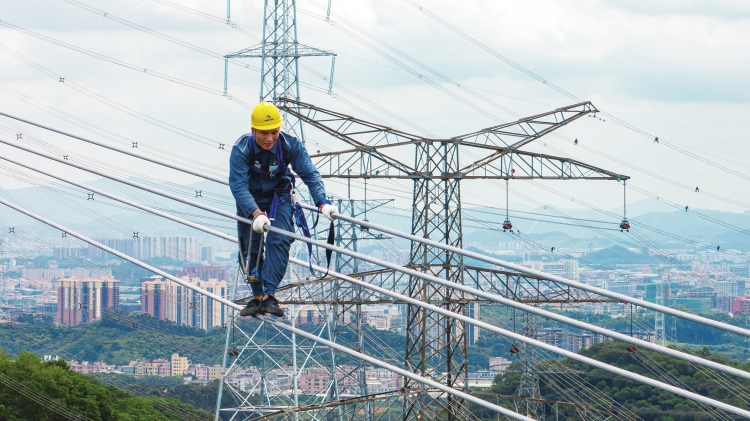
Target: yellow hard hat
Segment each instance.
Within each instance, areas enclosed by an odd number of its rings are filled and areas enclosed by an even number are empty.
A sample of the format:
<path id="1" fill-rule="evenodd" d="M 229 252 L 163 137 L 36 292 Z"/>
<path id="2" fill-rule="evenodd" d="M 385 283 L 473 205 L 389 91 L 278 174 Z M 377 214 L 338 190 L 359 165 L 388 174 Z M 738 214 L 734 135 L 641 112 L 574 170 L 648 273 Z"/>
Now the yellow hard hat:
<path id="1" fill-rule="evenodd" d="M 264 101 L 255 106 L 251 114 L 251 127 L 258 130 L 271 130 L 279 128 L 283 124 L 283 120 L 277 107 L 273 104 L 269 102 Z"/>

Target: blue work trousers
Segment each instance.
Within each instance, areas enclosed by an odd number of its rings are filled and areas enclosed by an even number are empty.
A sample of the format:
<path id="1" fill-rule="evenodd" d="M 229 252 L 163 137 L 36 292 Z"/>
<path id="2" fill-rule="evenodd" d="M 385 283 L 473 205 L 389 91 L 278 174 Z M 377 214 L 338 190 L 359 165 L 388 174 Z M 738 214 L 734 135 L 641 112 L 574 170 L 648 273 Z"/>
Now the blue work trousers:
<path id="1" fill-rule="evenodd" d="M 250 283 L 253 295 L 258 296 L 266 294 L 275 294 L 277 288 L 284 276 L 287 269 L 291 244 L 293 240 L 289 237 L 272 232 L 265 232 L 265 254 L 261 258 L 258 270 L 260 282 Z M 252 243 L 250 249 L 250 260 L 248 266 L 248 274 L 256 265 L 261 234 L 253 232 L 251 225 L 243 223 L 238 221 L 238 234 L 242 256 L 247 256 L 247 246 L 252 233 Z M 291 201 L 287 200 L 279 205 L 275 219 L 270 223 L 274 227 L 288 231 L 294 232 Z M 267 212 L 271 204 L 271 200 L 260 199 L 257 203 L 260 209 Z M 239 259 L 241 265 L 243 259 Z"/>

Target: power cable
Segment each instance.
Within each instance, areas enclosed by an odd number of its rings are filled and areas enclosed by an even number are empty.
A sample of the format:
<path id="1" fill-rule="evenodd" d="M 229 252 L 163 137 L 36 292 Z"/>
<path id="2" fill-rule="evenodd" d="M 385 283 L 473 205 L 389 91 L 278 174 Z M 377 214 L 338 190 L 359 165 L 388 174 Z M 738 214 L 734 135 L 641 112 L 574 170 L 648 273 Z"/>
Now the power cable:
<path id="1" fill-rule="evenodd" d="M 581 100 L 576 96 L 550 81 L 538 75 L 502 54 L 484 42 L 453 25 L 444 19 L 412 0 L 402 0 L 438 23 L 475 45 L 486 52 L 525 74 L 535 80 L 542 83 L 561 94 L 571 99 L 579 101 Z M 601 113 L 605 115 L 617 123 L 650 139 L 658 138 L 606 112 Z M 641 110 L 593 89 L 589 88 L 574 81 L 567 79 L 570 82 L 586 88 L 598 94 L 614 100 L 633 109 L 652 116 L 654 115 Z M 719 138 L 711 136 L 711 138 L 737 146 L 744 147 Z M 550 69 L 544 69 L 553 73 Z M 668 122 L 671 121 L 659 118 Z"/>
<path id="2" fill-rule="evenodd" d="M 125 258 L 125 257 L 123 254 L 121 257 Z M 111 252 L 113 252 L 113 250 L 108 250 Z"/>
<path id="3" fill-rule="evenodd" d="M 131 116 L 145 122 L 156 126 L 186 138 L 203 144 L 209 146 L 215 147 L 221 145 L 221 142 L 209 138 L 189 131 L 165 121 L 155 118 L 116 101 L 110 99 L 68 79 L 26 58 L 3 44 L 0 49 L 33 68 L 86 96 L 94 100 Z M 5 23 L 0 21 L 0 25 Z"/>

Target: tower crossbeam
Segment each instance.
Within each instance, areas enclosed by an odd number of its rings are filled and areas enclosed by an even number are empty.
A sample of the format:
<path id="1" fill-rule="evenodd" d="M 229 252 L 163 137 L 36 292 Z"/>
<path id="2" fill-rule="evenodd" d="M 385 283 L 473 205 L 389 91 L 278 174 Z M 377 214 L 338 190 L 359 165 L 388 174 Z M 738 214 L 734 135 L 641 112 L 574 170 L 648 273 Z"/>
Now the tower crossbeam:
<path id="1" fill-rule="evenodd" d="M 598 110 L 589 102 L 582 102 L 466 134 L 445 139 L 429 139 L 286 97 L 277 100 L 280 108 L 300 121 L 342 142 L 337 151 L 312 154 L 313 161 L 323 177 L 331 178 L 398 179 L 411 180 L 413 185 L 411 234 L 461 249 L 463 240 L 460 189 L 463 179 L 555 179 L 622 180 L 625 176 L 574 160 L 519 149 L 580 118 Z M 408 304 L 406 319 L 406 342 L 405 361 L 408 369 L 455 388 L 468 388 L 468 344 L 470 340 L 465 323 L 452 321 L 440 314 Z M 431 274 L 461 285 L 471 280 L 461 254 L 412 241 L 409 266 L 421 272 Z M 425 391 L 405 398 L 404 419 L 466 419 L 462 403 L 447 395 L 434 396 Z M 463 314 L 473 313 L 465 293 L 412 276 L 406 283 L 406 295 L 427 302 L 435 302 L 448 311 Z M 527 377 L 522 394 L 538 399 L 538 381 L 530 368 L 535 360 L 532 355 L 527 364 Z M 546 299 L 573 300 L 577 298 L 593 299 L 562 294 L 547 298 L 544 291 L 527 282 L 526 287 L 534 290 L 531 298 L 541 301 Z M 466 151 L 481 156 L 467 165 L 461 165 L 461 156 Z M 534 338 L 535 324 L 530 314 L 526 328 Z M 535 405 L 526 405 L 531 417 L 536 415 Z M 401 157 L 414 157 L 414 162 L 407 162 Z"/>

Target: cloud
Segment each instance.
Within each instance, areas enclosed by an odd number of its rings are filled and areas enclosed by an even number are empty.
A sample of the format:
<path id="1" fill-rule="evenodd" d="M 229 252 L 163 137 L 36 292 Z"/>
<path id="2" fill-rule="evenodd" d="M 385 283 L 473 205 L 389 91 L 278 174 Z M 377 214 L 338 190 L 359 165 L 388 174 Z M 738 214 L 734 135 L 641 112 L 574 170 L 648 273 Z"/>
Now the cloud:
<path id="1" fill-rule="evenodd" d="M 727 166 L 726 159 L 747 162 L 748 150 L 715 140 L 711 136 L 742 143 L 747 107 L 719 93 L 750 102 L 747 79 L 748 23 L 745 3 L 728 3 L 709 8 L 698 3 L 651 2 L 646 6 L 608 2 L 464 2 L 434 1 L 423 6 L 540 76 L 655 135 L 699 151 L 707 151 L 723 158 L 710 158 Z M 404 58 L 376 40 L 369 40 L 424 77 L 418 78 L 325 21 L 298 12 L 299 41 L 338 53 L 333 80 L 417 126 L 443 137 L 460 134 L 574 102 L 484 51 L 401 0 L 333 2 L 334 24 L 345 24 L 340 16 L 407 54 Z M 123 68 L 0 28 L 0 38 L 19 52 L 94 91 L 168 123 L 229 144 L 248 129 L 248 111 L 219 95 L 212 95 Z M 63 2 L 0 0 L 1 19 L 146 68 L 222 90 L 224 81 L 224 60 L 211 58 Z M 0 53 L 0 80 L 44 102 L 139 141 L 217 167 L 226 168 L 228 154 L 187 139 L 106 106 Z M 701 184 L 701 190 L 731 197 L 748 182 L 728 175 L 714 166 L 698 162 L 613 123 L 590 120 L 579 121 L 561 130 L 567 138 L 577 138 L 609 155 L 687 184 Z M 149 0 L 122 2 L 87 0 L 92 6 L 223 55 L 256 43 L 225 25 Z M 565 138 L 552 136 L 531 147 L 551 153 L 545 142 L 582 161 L 634 176 L 633 181 L 664 197 L 692 206 L 739 209 L 680 189 L 570 144 Z M 388 125 L 415 133 L 420 133 L 339 89 L 335 98 L 326 94 L 328 83 L 302 69 L 302 100 L 369 120 L 370 115 Z M 569 196 L 584 196 L 606 209 L 622 201 L 619 185 L 562 181 L 549 184 Z M 72 132 L 91 134 L 0 92 L 0 107 Z M 258 99 L 258 72 L 233 67 L 229 71 L 229 91 L 250 104 Z M 233 2 L 232 18 L 259 36 L 262 11 L 259 2 Z M 489 182 L 464 183 L 464 197 L 500 206 L 499 186 Z M 128 167 L 179 183 L 195 181 L 172 171 L 160 171 L 133 160 L 124 160 Z M 52 137 L 70 150 L 92 158 L 121 159 L 85 145 Z M 219 16 L 226 16 L 225 3 L 205 0 L 180 3 Z M 517 183 L 542 203 L 568 201 L 530 183 Z M 304 62 L 325 76 L 330 74 L 330 58 L 303 58 Z M 326 3 L 320 0 L 299 1 L 299 8 L 323 15 Z M 409 59 L 423 63 L 464 87 L 453 86 Z M 311 132 L 310 144 L 333 146 L 332 140 Z M 330 182 L 331 190 L 345 195 L 346 187 Z M 424 82 L 427 76 L 451 95 Z M 473 104 L 472 108 L 455 99 L 455 95 Z M 257 67 L 259 60 L 246 60 Z"/>

